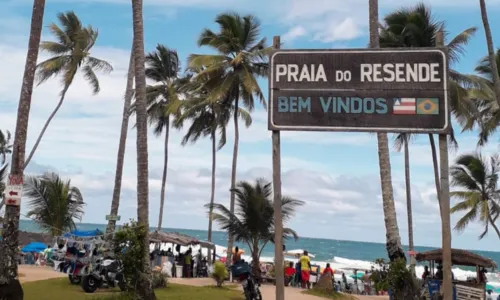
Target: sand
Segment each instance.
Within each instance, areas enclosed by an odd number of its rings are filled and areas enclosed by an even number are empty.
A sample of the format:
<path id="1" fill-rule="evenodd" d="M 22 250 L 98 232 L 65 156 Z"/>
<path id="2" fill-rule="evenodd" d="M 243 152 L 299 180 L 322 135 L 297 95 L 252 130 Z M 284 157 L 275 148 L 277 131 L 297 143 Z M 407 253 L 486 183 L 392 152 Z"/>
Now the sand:
<path id="1" fill-rule="evenodd" d="M 69 275 L 62 273 L 54 271 L 51 267 L 45 267 L 29 265 L 21 265 L 18 267 L 18 271 L 21 275 L 20 279 L 21 283 L 50 279 L 66 277 Z"/>
<path id="2" fill-rule="evenodd" d="M 204 286 L 213 285 L 214 281 L 209 278 L 193 278 L 189 279 L 181 278 L 170 278 L 169 281 L 171 283 L 188 285 L 195 286 Z M 306 295 L 301 293 L 303 290 L 297 288 L 285 287 L 285 298 L 288 300 L 314 300 L 325 299 L 316 296 Z M 275 285 L 261 285 L 261 291 L 263 299 L 267 299 L 271 300 L 275 298 Z M 389 299 L 388 296 L 364 296 L 360 295 L 356 297 L 360 300 L 385 300 Z"/>

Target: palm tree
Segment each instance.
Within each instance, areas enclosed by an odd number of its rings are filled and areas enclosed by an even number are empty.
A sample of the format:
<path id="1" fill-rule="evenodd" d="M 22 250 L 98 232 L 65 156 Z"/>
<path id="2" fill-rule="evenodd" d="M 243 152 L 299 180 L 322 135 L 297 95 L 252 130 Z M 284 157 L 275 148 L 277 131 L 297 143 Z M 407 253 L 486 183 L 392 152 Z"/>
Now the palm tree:
<path id="1" fill-rule="evenodd" d="M 0 155 L 2 156 L 2 160 L 0 164 L 0 165 L 5 163 L 6 159 L 6 155 L 12 153 L 11 134 L 9 131 L 5 131 L 7 132 L 5 133 L 0 130 Z"/>
<path id="2" fill-rule="evenodd" d="M 29 201 L 28 205 L 30 210 L 26 215 L 35 220 L 43 230 L 49 233 L 54 237 L 60 235 L 65 232 L 70 231 L 76 228 L 75 219 L 80 221 L 84 213 L 83 205 L 84 207 L 83 197 L 79 189 L 71 185 L 71 181 L 61 179 L 57 173 L 47 173 L 41 176 L 27 176 L 24 187 L 24 195 Z"/>
<path id="3" fill-rule="evenodd" d="M 421 3 L 414 6 L 398 10 L 386 16 L 380 34 L 380 47 L 436 47 L 436 34 L 445 27 L 442 22 L 435 21 L 429 8 Z M 477 76 L 469 75 L 465 75 L 450 69 L 450 79 L 451 109 L 458 122 L 465 128 L 471 125 L 471 122 L 477 114 L 474 100 L 469 97 L 468 89 L 474 87 L 478 88 L 484 86 L 481 80 Z M 464 48 L 468 43 L 470 39 L 477 30 L 473 27 L 467 29 L 454 37 L 446 46 L 448 50 L 449 58 L 452 63 L 458 62 L 460 55 L 466 52 Z M 440 198 L 440 182 L 436 147 L 433 135 L 429 133 L 429 138 L 431 147 L 434 169 L 435 183 L 438 199 Z M 407 200 L 409 224 L 411 221 L 411 199 L 408 198 L 411 195 L 409 191 L 410 180 L 407 178 Z M 458 147 L 453 132 L 449 137 L 450 145 L 454 148 Z M 405 171 L 409 171 L 409 159 L 405 161 Z M 399 139 L 406 140 L 402 134 Z M 409 229 L 409 234 L 413 232 L 413 228 Z M 439 203 L 441 209 L 441 201 Z"/>
<path id="4" fill-rule="evenodd" d="M 35 0 L 33 3 L 31 24 L 27 54 L 19 101 L 14 141 L 13 151 L 11 161 L 11 177 L 17 181 L 22 181 L 23 175 L 26 144 L 28 125 L 32 94 L 42 29 L 45 4 L 45 0 Z M 0 269 L 3 270 L 0 274 L 0 282 L 9 282 L 1 288 L 15 292 L 11 295 L 14 298 L 23 298 L 23 291 L 18 279 L 17 264 L 18 238 L 18 234 L 20 207 L 8 206 L 5 210 L 5 217 L 3 220 L 3 239 L 0 243 L 0 250 L 3 254 L 0 260 Z"/>
<path id="5" fill-rule="evenodd" d="M 485 31 L 486 43 L 487 41 L 488 54 L 490 65 L 493 71 L 491 74 L 492 76 L 492 81 L 494 89 L 495 97 L 496 101 L 500 104 L 500 78 L 498 66 L 496 59 L 493 42 L 491 31 L 488 19 L 487 10 L 485 0 L 479 0 L 483 24 Z"/>
<path id="6" fill-rule="evenodd" d="M 399 153 L 403 148 L 404 150 L 405 178 L 405 183 L 407 206 L 408 234 L 408 239 L 409 251 L 414 251 L 413 227 L 412 212 L 411 187 L 410 170 L 409 149 L 409 145 L 410 141 L 414 136 L 410 134 L 401 133 L 396 136 L 394 146 Z M 413 273 L 415 265 L 413 260 L 411 260 L 411 267 Z"/>
<path id="7" fill-rule="evenodd" d="M 183 102 L 184 111 L 180 117 L 176 120 L 175 127 L 181 129 L 185 121 L 190 121 L 191 123 L 182 141 L 183 146 L 189 142 L 194 143 L 202 137 L 209 136 L 212 142 L 212 171 L 210 201 L 211 206 L 214 202 L 215 194 L 216 152 L 222 148 L 226 143 L 226 128 L 231 116 L 232 109 L 227 108 L 228 105 L 233 106 L 231 102 L 222 100 L 217 102 L 207 101 L 208 92 L 204 91 L 200 92 L 196 90 L 189 93 L 189 100 Z M 239 108 L 239 113 L 244 122 L 246 127 L 250 127 L 252 120 L 250 114 L 242 108 Z M 209 218 L 207 241 L 212 242 L 212 219 Z M 209 248 L 208 257 L 209 263 L 211 260 L 211 254 Z M 217 146 L 217 131 L 219 131 L 219 142 Z M 212 215 L 212 205 L 210 208 L 209 215 Z M 192 91 L 194 87 L 187 87 L 190 88 Z"/>
<path id="8" fill-rule="evenodd" d="M 174 106 L 178 106 L 180 101 L 179 98 L 180 88 L 184 80 L 178 76 L 181 68 L 179 58 L 177 52 L 162 45 L 158 44 L 155 52 L 148 53 L 145 58 L 146 64 L 146 77 L 156 84 L 147 86 L 146 90 L 147 106 L 147 112 L 150 124 L 154 129 L 154 134 L 159 138 L 164 132 L 164 161 L 160 199 L 160 207 L 158 225 L 158 230 L 161 230 L 162 224 L 165 196 L 166 184 L 168 165 L 168 156 L 169 134 L 172 110 L 177 114 L 178 109 L 174 109 Z"/>
<path id="9" fill-rule="evenodd" d="M 267 77 L 268 69 L 267 56 L 272 47 L 266 46 L 266 39 L 259 39 L 260 31 L 260 22 L 252 15 L 241 16 L 235 13 L 224 13 L 217 16 L 215 21 L 219 26 L 219 32 L 215 32 L 205 28 L 198 38 L 198 46 L 208 46 L 218 53 L 214 55 L 205 55 L 193 54 L 188 57 L 188 67 L 199 73 L 203 79 L 208 78 L 204 84 L 212 91 L 208 97 L 209 101 L 217 101 L 225 99 L 234 103 L 233 113 L 239 111 L 240 102 L 250 113 L 253 109 L 255 96 L 265 107 L 265 97 L 258 84 L 257 77 Z M 231 184 L 231 191 L 235 190 L 239 138 L 238 113 L 233 114 L 235 132 L 233 154 Z M 234 212 L 235 193 L 231 192 L 230 201 L 230 212 Z M 232 249 L 233 238 L 230 234 L 228 241 L 228 249 Z M 231 261 L 231 251 L 228 251 L 228 261 Z"/>
<path id="10" fill-rule="evenodd" d="M 400 258 L 406 259 L 401 244 L 401 240 L 397 223 L 397 217 L 394 200 L 391 173 L 391 168 L 389 152 L 389 145 L 388 138 L 386 133 L 377 133 L 378 152 L 383 206 L 385 226 L 386 228 L 386 247 L 390 260 L 394 261 Z M 369 20 L 370 42 L 370 48 L 380 48 L 379 33 L 378 0 L 369 0 Z"/>
<path id="11" fill-rule="evenodd" d="M 122 178 L 124 161 L 129 120 L 131 103 L 134 91 L 133 89 L 134 73 L 134 50 L 132 45 L 127 78 L 126 88 L 124 98 L 124 105 L 118 151 L 114 185 L 110 215 L 113 216 L 117 216 L 119 208 Z M 108 222 L 106 233 L 106 237 L 110 240 L 113 236 L 111 233 L 115 232 L 116 223 L 116 219 L 112 218 Z"/>
<path id="12" fill-rule="evenodd" d="M 472 222 L 477 220 L 483 224 L 485 228 L 483 232 L 479 237 L 481 240 L 488 232 L 490 224 L 500 238 L 500 232 L 495 223 L 500 213 L 500 207 L 498 201 L 500 194 L 497 188 L 497 184 L 499 177 L 499 155 L 491 156 L 488 162 L 480 153 L 474 154 L 464 154 L 457 158 L 455 165 L 451 167 L 452 184 L 461 190 L 451 192 L 450 195 L 460 200 L 451 210 L 452 213 L 462 212 L 466 212 L 457 223 L 454 229 L 461 232 Z"/>
<path id="13" fill-rule="evenodd" d="M 135 95 L 136 99 L 135 106 L 137 134 L 136 144 L 137 152 L 137 205 L 138 223 L 146 228 L 149 228 L 149 209 L 148 154 L 148 133 L 147 124 L 148 120 L 147 111 L 146 86 L 145 56 L 144 45 L 144 36 L 143 5 L 142 0 L 132 0 L 133 22 L 133 37 L 135 62 L 134 66 L 135 70 Z M 146 234 L 143 241 L 144 245 L 144 253 L 142 259 L 142 269 L 137 271 L 140 273 L 138 285 L 136 292 L 139 299 L 152 300 L 156 299 L 152 284 L 151 268 L 149 260 L 149 238 Z"/>
<path id="14" fill-rule="evenodd" d="M 41 50 L 49 53 L 53 57 L 38 64 L 37 69 L 38 84 L 41 84 L 53 76 L 61 75 L 63 87 L 58 104 L 45 123 L 25 163 L 25 167 L 29 164 L 44 134 L 55 115 L 63 104 L 66 94 L 78 70 L 81 69 L 84 76 L 91 86 L 94 94 L 97 94 L 100 90 L 99 82 L 95 71 L 101 71 L 108 73 L 113 70 L 112 66 L 106 61 L 90 56 L 90 52 L 98 37 L 98 31 L 90 26 L 84 27 L 80 20 L 73 11 L 63 13 L 59 13 L 57 17 L 63 28 L 54 23 L 49 26 L 51 33 L 55 36 L 57 41 L 45 41 L 40 44 Z"/>
<path id="15" fill-rule="evenodd" d="M 482 146 L 489 142 L 489 137 L 496 132 L 498 127 L 500 124 L 500 107 L 496 97 L 495 96 L 493 76 L 494 72 L 493 71 L 494 67 L 492 67 L 489 56 L 485 56 L 476 67 L 475 70 L 486 82 L 486 86 L 479 89 L 469 90 L 470 98 L 475 99 L 478 112 L 478 118 L 471 123 L 468 129 L 473 129 L 476 122 L 480 129 L 478 145 Z M 496 64 L 500 65 L 500 48 L 498 48 L 495 57 Z M 498 72 L 500 76 L 500 70 Z"/>
<path id="16" fill-rule="evenodd" d="M 239 182 L 234 191 L 236 198 L 236 212 L 231 212 L 228 208 L 221 204 L 206 204 L 207 209 L 213 208 L 213 212 L 210 216 L 213 220 L 217 222 L 222 229 L 227 231 L 229 235 L 233 236 L 236 242 L 246 243 L 250 250 L 252 257 L 252 263 L 255 274 L 260 274 L 259 261 L 260 255 L 266 244 L 274 241 L 274 210 L 272 188 L 272 183 L 268 182 L 263 179 L 257 179 L 254 184 L 244 181 Z M 283 222 L 285 223 L 291 219 L 298 207 L 304 204 L 304 202 L 290 197 L 282 196 L 282 208 Z M 293 237 L 296 241 L 298 237 L 296 232 L 289 228 L 284 228 L 283 231 L 284 238 Z"/>

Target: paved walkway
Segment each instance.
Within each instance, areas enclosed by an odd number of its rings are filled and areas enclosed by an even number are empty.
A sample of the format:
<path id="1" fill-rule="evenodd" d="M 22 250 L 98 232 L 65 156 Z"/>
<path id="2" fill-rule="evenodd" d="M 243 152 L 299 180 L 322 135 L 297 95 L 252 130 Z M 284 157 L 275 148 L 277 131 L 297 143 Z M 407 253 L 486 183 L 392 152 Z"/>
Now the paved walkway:
<path id="1" fill-rule="evenodd" d="M 182 278 L 170 278 L 169 283 L 180 284 L 195 286 L 208 286 L 214 284 L 213 280 L 209 278 L 192 278 L 188 279 Z M 319 297 L 308 295 L 302 294 L 302 289 L 287 287 L 285 290 L 285 298 L 288 300 L 316 300 L 325 299 Z M 264 299 L 271 299 L 275 298 L 275 285 L 261 285 L 261 292 Z M 386 296 L 362 296 L 360 295 L 355 297 L 361 300 L 386 300 L 389 298 Z"/>

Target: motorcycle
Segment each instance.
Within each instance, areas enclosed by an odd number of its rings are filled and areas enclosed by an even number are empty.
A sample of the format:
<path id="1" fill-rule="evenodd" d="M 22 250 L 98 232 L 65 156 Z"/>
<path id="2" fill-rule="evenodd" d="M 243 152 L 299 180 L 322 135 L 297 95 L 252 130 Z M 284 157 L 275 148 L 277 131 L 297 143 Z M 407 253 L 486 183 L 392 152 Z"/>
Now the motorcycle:
<path id="1" fill-rule="evenodd" d="M 98 288 L 103 287 L 113 287 L 118 286 L 123 292 L 126 288 L 126 284 L 123 272 L 123 266 L 121 261 L 112 259 L 103 259 L 97 261 L 95 268 L 88 274 L 83 276 L 81 281 L 82 289 L 87 293 L 94 293 Z"/>
<path id="2" fill-rule="evenodd" d="M 246 300 L 262 300 L 262 296 L 260 290 L 260 284 L 251 271 L 250 264 L 242 262 L 244 263 L 239 263 L 231 266 L 231 271 L 233 275 L 241 282 Z"/>

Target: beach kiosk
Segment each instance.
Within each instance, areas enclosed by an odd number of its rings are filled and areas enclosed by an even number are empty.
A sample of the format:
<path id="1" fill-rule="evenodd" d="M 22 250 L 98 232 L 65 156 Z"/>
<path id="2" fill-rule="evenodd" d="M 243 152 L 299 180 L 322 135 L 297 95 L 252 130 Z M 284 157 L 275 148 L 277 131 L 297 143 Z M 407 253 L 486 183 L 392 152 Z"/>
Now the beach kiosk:
<path id="1" fill-rule="evenodd" d="M 486 300 L 486 287 L 485 276 L 482 272 L 485 268 L 496 269 L 498 265 L 492 260 L 466 250 L 455 249 L 451 249 L 452 265 L 470 267 L 474 267 L 476 272 L 476 277 L 462 280 L 453 279 L 454 300 Z M 439 299 L 440 289 L 442 282 L 436 275 L 437 265 L 442 264 L 442 248 L 416 254 L 416 260 L 419 262 L 427 262 L 429 266 L 430 276 L 425 279 L 424 289 L 422 293 L 422 299 L 430 300 Z"/>
<path id="2" fill-rule="evenodd" d="M 172 244 L 175 248 L 179 247 L 178 249 L 179 251 L 181 246 L 188 247 L 198 245 L 203 248 L 211 249 L 215 259 L 215 244 L 205 241 L 199 240 L 196 238 L 183 234 L 175 232 L 165 232 L 156 230 L 149 233 L 149 238 L 150 242 L 155 244 L 155 249 L 160 249 L 162 244 Z M 173 265 L 173 272 L 174 276 L 179 277 L 183 274 L 183 261 L 177 260 L 179 261 L 172 261 Z M 159 261 L 155 262 L 159 267 L 163 266 L 165 257 L 158 257 Z M 208 275 L 208 270 L 206 266 L 203 266 L 203 270 L 196 272 L 197 275 L 199 272 Z M 179 259 L 181 256 L 179 252 Z M 200 266 L 198 269 L 202 267 Z"/>

